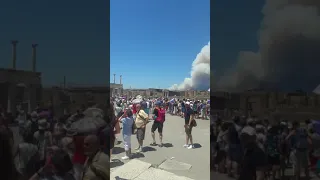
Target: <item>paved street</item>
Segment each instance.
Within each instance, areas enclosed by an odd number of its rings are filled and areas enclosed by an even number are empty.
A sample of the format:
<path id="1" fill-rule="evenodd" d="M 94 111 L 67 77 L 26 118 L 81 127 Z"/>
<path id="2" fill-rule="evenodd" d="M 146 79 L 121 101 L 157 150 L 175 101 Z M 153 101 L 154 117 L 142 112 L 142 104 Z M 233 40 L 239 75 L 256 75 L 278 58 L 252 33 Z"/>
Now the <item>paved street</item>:
<path id="1" fill-rule="evenodd" d="M 193 129 L 193 136 L 196 149 L 190 149 L 182 148 L 185 142 L 184 123 L 184 119 L 177 116 L 172 116 L 167 114 L 163 132 L 164 137 L 163 140 L 165 147 L 153 147 L 149 145 L 152 142 L 151 131 L 152 122 L 147 125 L 147 128 L 145 140 L 145 146 L 148 151 L 141 154 L 135 154 L 136 159 L 149 163 L 154 167 L 158 169 L 162 169 L 180 176 L 184 176 L 196 180 L 206 180 L 210 179 L 210 160 L 209 156 L 210 148 L 209 143 L 210 137 L 209 120 L 197 120 L 198 126 Z M 129 162 L 131 160 L 121 160 L 121 158 L 124 154 L 123 144 L 120 144 L 115 147 L 113 156 L 112 157 L 113 161 L 111 164 L 111 170 L 113 173 L 116 169 L 121 167 L 125 163 Z M 132 136 L 132 145 L 133 149 L 138 146 L 135 136 Z M 158 141 L 158 134 L 156 134 L 157 143 Z M 118 139 L 121 140 L 122 136 L 121 134 Z"/>

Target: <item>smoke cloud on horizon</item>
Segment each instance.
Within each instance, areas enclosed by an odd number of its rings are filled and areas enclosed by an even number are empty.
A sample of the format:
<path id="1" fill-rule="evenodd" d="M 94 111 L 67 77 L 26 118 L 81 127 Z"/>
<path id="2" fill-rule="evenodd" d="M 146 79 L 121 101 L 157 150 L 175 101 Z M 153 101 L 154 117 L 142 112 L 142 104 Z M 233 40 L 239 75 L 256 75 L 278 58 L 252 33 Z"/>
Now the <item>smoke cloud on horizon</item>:
<path id="1" fill-rule="evenodd" d="M 213 81 L 213 89 L 225 91 L 242 91 L 257 88 L 287 90 L 300 90 L 312 91 L 320 82 L 320 18 L 319 14 L 320 10 L 320 1 L 316 0 L 267 0 L 262 10 L 264 17 L 261 24 L 258 41 L 259 47 L 259 52 L 240 52 L 237 61 L 234 66 L 222 73 L 223 75 L 215 78 Z"/>
<path id="2" fill-rule="evenodd" d="M 210 85 L 210 42 L 206 45 L 205 45 L 197 55 L 194 61 L 193 61 L 190 74 L 191 74 L 191 78 L 185 78 L 183 82 L 179 84 L 174 84 L 168 89 L 173 90 L 182 90 L 180 91 L 193 89 L 196 90 L 200 90 L 209 89 Z"/>

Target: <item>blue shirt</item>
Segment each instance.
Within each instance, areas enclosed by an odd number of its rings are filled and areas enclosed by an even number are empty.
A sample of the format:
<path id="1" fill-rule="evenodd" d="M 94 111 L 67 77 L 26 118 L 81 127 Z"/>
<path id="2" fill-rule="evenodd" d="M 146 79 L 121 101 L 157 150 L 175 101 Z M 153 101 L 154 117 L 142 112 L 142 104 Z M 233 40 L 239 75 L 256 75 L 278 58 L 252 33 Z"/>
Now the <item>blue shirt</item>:
<path id="1" fill-rule="evenodd" d="M 189 124 L 190 117 L 193 113 L 193 110 L 192 109 L 188 107 L 187 109 L 186 107 L 185 118 L 185 124 Z"/>
<path id="2" fill-rule="evenodd" d="M 123 135 L 132 135 L 132 129 L 133 121 L 134 123 L 133 117 L 125 117 L 127 118 L 123 118 L 121 119 L 123 126 L 123 127 L 122 131 Z"/>

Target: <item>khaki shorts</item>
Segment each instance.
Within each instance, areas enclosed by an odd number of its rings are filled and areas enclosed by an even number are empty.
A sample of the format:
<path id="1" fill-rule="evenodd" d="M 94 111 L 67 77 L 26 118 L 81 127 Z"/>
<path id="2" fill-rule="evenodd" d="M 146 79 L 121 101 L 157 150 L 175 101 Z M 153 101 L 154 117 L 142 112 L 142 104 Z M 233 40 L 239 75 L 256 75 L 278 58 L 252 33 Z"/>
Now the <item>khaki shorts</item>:
<path id="1" fill-rule="evenodd" d="M 145 137 L 145 128 L 137 128 L 136 136 L 138 141 L 143 141 Z"/>
<path id="2" fill-rule="evenodd" d="M 187 135 L 191 135 L 192 131 L 192 128 L 194 127 L 185 125 L 185 132 Z"/>

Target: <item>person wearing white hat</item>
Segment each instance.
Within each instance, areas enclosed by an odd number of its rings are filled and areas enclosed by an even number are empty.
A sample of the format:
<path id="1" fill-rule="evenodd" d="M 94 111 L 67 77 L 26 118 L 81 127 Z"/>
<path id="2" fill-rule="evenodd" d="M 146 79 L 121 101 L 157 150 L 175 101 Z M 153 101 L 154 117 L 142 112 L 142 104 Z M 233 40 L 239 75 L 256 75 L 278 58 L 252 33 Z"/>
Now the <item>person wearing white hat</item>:
<path id="1" fill-rule="evenodd" d="M 190 102 L 188 100 L 185 105 L 186 105 L 185 116 L 185 123 L 184 128 L 185 126 L 186 139 L 186 143 L 183 147 L 190 149 L 193 149 L 194 147 L 193 143 L 192 130 L 193 126 L 192 125 L 192 121 L 194 121 L 194 116 L 193 111 L 190 106 Z M 190 145 L 189 143 L 190 141 Z"/>
<path id="2" fill-rule="evenodd" d="M 46 158 L 47 148 L 53 145 L 52 135 L 51 132 L 48 130 L 50 126 L 46 119 L 40 119 L 38 122 L 38 131 L 34 133 L 34 138 L 35 142 L 39 149 L 40 160 L 41 160 L 43 165 L 44 165 Z"/>

